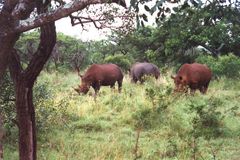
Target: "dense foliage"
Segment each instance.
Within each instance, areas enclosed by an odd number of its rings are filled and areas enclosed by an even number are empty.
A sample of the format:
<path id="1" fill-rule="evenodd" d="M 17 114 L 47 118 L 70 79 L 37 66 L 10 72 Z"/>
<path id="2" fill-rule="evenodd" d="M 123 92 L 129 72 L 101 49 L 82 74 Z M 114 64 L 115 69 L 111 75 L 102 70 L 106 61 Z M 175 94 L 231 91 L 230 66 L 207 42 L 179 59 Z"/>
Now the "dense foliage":
<path id="1" fill-rule="evenodd" d="M 209 55 L 199 56 L 196 60 L 197 62 L 202 63 L 208 65 L 211 69 L 215 77 L 218 78 L 224 76 L 228 78 L 236 79 L 240 78 L 240 58 L 232 54 L 228 54 L 230 55 L 219 56 L 217 59 Z"/>
<path id="2" fill-rule="evenodd" d="M 157 63 L 159 65 L 178 60 L 180 63 L 189 62 L 193 62 L 200 49 L 214 56 L 214 57 L 231 53 L 238 56 L 240 55 L 239 49 L 240 39 L 239 35 L 240 31 L 240 22 L 238 16 L 240 13 L 238 2 L 214 1 L 209 1 L 205 2 L 201 1 L 184 1 L 172 9 L 167 6 L 169 5 L 162 5 L 163 1 L 156 1 L 156 4 L 151 7 L 144 1 L 138 1 L 132 0 L 131 3 L 139 14 L 138 22 L 142 24 L 144 20 L 145 25 L 140 25 L 136 31 L 125 36 L 118 34 L 114 35 L 109 39 L 116 44 L 115 48 L 125 53 L 133 56 L 135 60 L 144 61 L 149 61 Z M 146 27 L 147 17 L 152 18 L 155 16 L 154 12 L 158 12 L 156 19 L 157 27 L 154 28 L 150 27 Z M 143 3 L 145 11 L 143 14 L 139 9 Z M 152 13 L 148 17 L 146 12 Z M 172 0 L 167 2 L 173 2 Z M 175 3 L 179 1 L 174 1 Z"/>
<path id="3" fill-rule="evenodd" d="M 104 62 L 107 63 L 112 63 L 116 64 L 120 67 L 121 67 L 123 71 L 128 71 L 131 66 L 132 62 L 132 60 L 128 57 L 125 55 L 120 54 L 116 54 L 114 55 L 110 55 L 105 58 Z"/>
<path id="4" fill-rule="evenodd" d="M 4 76 L 0 86 L 0 109 L 0 114 L 2 117 L 4 121 L 4 125 L 5 131 L 7 136 L 10 136 L 11 132 L 11 129 L 17 125 L 16 122 L 16 115 L 14 107 L 15 101 L 14 91 L 13 84 L 10 77 L 9 73 L 5 74 L 4 75 Z"/>

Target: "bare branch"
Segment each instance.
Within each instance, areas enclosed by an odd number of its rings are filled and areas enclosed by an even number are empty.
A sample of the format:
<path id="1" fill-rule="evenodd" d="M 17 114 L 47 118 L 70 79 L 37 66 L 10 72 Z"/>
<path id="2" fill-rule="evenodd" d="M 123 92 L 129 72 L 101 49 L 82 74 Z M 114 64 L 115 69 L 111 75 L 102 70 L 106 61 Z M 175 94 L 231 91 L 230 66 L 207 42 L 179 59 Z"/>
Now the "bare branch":
<path id="1" fill-rule="evenodd" d="M 84 29 L 84 24 L 89 23 L 93 23 L 94 25 L 97 29 L 110 28 L 116 28 L 114 29 L 120 28 L 124 28 L 124 26 L 116 26 L 108 25 L 107 26 L 106 21 L 108 21 L 108 19 L 104 17 L 92 18 L 89 16 L 88 17 L 76 16 L 70 15 L 69 17 L 71 18 L 71 22 L 72 26 L 74 26 L 80 24 Z M 130 18 L 134 18 L 134 16 L 132 15 L 122 15 L 118 16 L 113 16 L 112 18 L 116 19 L 117 18 L 125 19 Z"/>
<path id="2" fill-rule="evenodd" d="M 19 22 L 21 23 L 14 28 L 15 32 L 22 32 L 30 30 L 37 27 L 41 26 L 50 22 L 52 22 L 68 16 L 72 13 L 77 11 L 82 10 L 88 6 L 94 4 L 112 3 L 115 2 L 116 4 L 116 0 L 115 1 L 105 0 L 80 0 L 82 1 L 77 0 L 79 1 L 74 1 L 67 4 L 55 10 L 54 11 L 39 15 L 39 16 L 34 19 L 29 19 L 22 21 Z"/>

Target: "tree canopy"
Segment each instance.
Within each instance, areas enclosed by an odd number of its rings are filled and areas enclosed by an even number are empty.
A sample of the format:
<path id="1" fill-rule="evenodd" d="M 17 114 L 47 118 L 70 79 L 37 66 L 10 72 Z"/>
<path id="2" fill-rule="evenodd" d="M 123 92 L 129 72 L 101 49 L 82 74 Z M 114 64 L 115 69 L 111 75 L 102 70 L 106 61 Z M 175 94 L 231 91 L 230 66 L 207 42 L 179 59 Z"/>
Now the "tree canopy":
<path id="1" fill-rule="evenodd" d="M 69 3 L 65 3 L 65 1 L 61 1 L 55 0 L 51 1 L 27 0 L 22 0 L 18 1 L 14 0 L 5 0 L 0 2 L 0 24 L 1 22 L 0 31 L 0 45 L 3 46 L 0 52 L 0 77 L 1 77 L 7 66 L 9 62 L 9 57 L 10 51 L 13 47 L 18 38 L 20 33 L 39 27 L 48 23 L 53 22 L 64 17 L 70 16 L 74 12 L 80 11 L 92 5 L 97 4 L 116 3 L 126 8 L 126 4 L 124 0 L 99 0 L 77 1 L 70 1 Z M 46 11 L 45 13 L 37 14 L 37 9 L 41 5 L 45 6 Z M 74 17 L 71 19 L 76 18 L 81 20 L 85 18 L 84 17 Z M 85 22 L 80 21 L 82 24 Z M 94 21 L 89 21 L 92 22 Z"/>
<path id="2" fill-rule="evenodd" d="M 144 1 L 131 1 L 133 6 L 139 13 L 140 18 L 137 18 L 139 25 L 135 31 L 125 36 L 119 33 L 111 36 L 110 40 L 114 42 L 115 48 L 111 45 L 114 51 L 118 50 L 126 54 L 133 56 L 136 61 L 150 61 L 158 63 L 166 63 L 169 61 L 178 59 L 184 62 L 190 62 L 194 60 L 189 59 L 189 54 L 194 54 L 201 50 L 215 57 L 226 54 L 232 53 L 238 56 L 240 55 L 239 47 L 240 41 L 239 33 L 240 31 L 240 20 L 238 15 L 240 15 L 239 2 L 235 1 L 227 1 L 229 2 L 221 1 L 191 1 L 185 0 L 180 3 L 171 9 L 167 6 L 157 1 L 156 4 L 151 7 Z M 156 27 L 151 27 L 147 26 L 147 18 L 151 18 L 155 16 L 156 22 Z M 140 5 L 144 5 L 145 12 L 140 13 L 139 9 Z M 152 15 L 146 14 L 146 12 L 157 12 L 160 14 Z M 164 2 L 169 3 L 169 0 Z M 166 16 L 159 16 L 163 14 Z M 165 8 L 164 11 L 161 9 Z"/>

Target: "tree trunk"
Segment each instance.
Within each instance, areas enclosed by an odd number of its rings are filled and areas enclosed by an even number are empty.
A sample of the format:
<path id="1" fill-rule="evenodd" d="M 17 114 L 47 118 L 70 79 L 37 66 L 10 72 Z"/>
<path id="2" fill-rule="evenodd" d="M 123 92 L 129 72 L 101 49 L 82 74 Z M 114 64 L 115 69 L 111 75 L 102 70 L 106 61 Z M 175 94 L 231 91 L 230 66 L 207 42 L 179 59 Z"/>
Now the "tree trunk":
<path id="1" fill-rule="evenodd" d="M 19 78 L 19 79 L 16 83 L 15 90 L 16 88 L 16 101 L 17 119 L 19 123 L 19 152 L 20 160 L 35 160 L 36 158 L 36 134 L 35 115 L 34 108 L 32 100 L 33 96 L 32 95 L 32 85 L 27 84 L 27 81 L 23 78 Z"/>
<path id="2" fill-rule="evenodd" d="M 13 47 L 19 36 L 20 35 L 16 34 L 14 35 L 8 36 L 8 37 L 0 35 L 0 45 L 1 47 L 0 54 L 0 81 L 6 69 L 9 62 L 9 51 L 11 51 Z"/>
<path id="3" fill-rule="evenodd" d="M 3 147 L 2 142 L 4 134 L 3 127 L 3 122 L 2 117 L 0 112 L 0 160 L 3 160 Z"/>
<path id="4" fill-rule="evenodd" d="M 12 31 L 14 30 L 15 23 L 10 11 L 11 11 L 12 7 L 8 6 L 8 2 L 6 2 L 6 6 L 3 6 L 0 10 L 0 44 L 1 48 L 0 53 L 0 81 L 9 63 L 9 58 L 10 54 L 9 54 L 16 42 L 19 37 L 19 34 L 17 33 L 11 32 Z M 9 33 L 10 31 L 11 33 Z"/>
<path id="5" fill-rule="evenodd" d="M 56 41 L 56 35 L 54 22 L 49 24 L 41 27 L 40 30 L 41 31 L 40 38 L 40 43 L 38 49 L 33 56 L 28 66 L 25 70 L 21 67 L 20 58 L 16 50 L 13 50 L 11 56 L 11 62 L 9 66 L 11 76 L 14 81 L 16 101 L 17 118 L 19 126 L 19 154 L 20 160 L 37 160 L 36 149 L 37 145 L 36 144 L 36 133 L 35 114 L 35 110 L 33 104 L 33 90 L 32 90 L 34 83 L 51 53 Z"/>
<path id="6" fill-rule="evenodd" d="M 3 160 L 3 147 L 1 143 L 0 144 L 0 160 Z"/>

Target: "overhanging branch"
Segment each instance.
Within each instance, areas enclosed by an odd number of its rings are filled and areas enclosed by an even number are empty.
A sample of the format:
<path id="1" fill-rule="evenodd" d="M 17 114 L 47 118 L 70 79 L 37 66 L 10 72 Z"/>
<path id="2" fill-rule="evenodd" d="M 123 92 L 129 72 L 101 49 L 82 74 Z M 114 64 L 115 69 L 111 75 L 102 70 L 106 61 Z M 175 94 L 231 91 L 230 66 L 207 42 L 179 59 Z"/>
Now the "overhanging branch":
<path id="1" fill-rule="evenodd" d="M 70 16 L 72 26 L 74 26 L 80 24 L 83 28 L 84 26 L 84 24 L 89 23 L 95 24 L 94 25 L 97 29 L 108 28 L 117 28 L 113 26 L 108 26 L 106 25 L 106 21 L 108 21 L 108 18 L 104 17 L 99 17 L 93 18 L 89 16 L 87 17 L 80 16 L 76 16 L 70 15 L 69 18 Z M 114 19 L 119 18 L 123 19 L 123 18 L 127 19 L 125 18 L 132 18 L 135 16 L 131 15 L 118 15 L 120 16 L 116 16 L 110 17 Z M 119 26 L 118 28 L 122 27 L 123 26 Z"/>
<path id="2" fill-rule="evenodd" d="M 41 26 L 50 22 L 52 22 L 68 16 L 72 13 L 83 9 L 90 5 L 94 4 L 113 3 L 124 2 L 121 0 L 111 0 L 113 1 L 107 0 L 80 0 L 82 1 L 77 0 L 72 2 L 71 2 L 51 12 L 45 13 L 40 15 L 34 19 L 29 19 L 22 21 L 20 21 L 20 24 L 15 27 L 14 31 L 19 33 L 27 31 Z M 125 7 L 127 5 L 120 3 L 119 4 Z"/>

